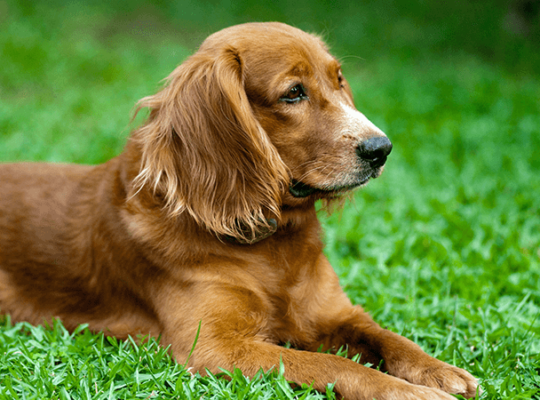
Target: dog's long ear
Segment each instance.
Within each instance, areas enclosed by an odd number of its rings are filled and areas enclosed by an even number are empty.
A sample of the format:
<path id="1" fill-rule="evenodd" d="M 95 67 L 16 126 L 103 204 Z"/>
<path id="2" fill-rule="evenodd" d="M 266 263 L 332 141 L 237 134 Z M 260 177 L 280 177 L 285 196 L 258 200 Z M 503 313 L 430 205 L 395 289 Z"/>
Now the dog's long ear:
<path id="1" fill-rule="evenodd" d="M 255 118 L 244 89 L 242 60 L 234 48 L 223 49 L 197 53 L 177 68 L 168 78 L 168 85 L 156 95 L 141 99 L 137 110 L 147 107 L 151 110 L 147 123 L 134 133 L 134 139 L 139 142 L 142 149 L 142 160 L 141 169 L 136 181 L 137 187 L 149 186 L 163 197 L 167 208 L 172 216 L 187 212 L 200 224 L 216 234 L 232 237 L 242 242 L 252 243 L 269 230 L 275 229 L 274 222 L 267 219 L 280 217 L 279 203 L 282 192 L 288 186 L 289 174 L 277 151 L 260 125 Z"/>

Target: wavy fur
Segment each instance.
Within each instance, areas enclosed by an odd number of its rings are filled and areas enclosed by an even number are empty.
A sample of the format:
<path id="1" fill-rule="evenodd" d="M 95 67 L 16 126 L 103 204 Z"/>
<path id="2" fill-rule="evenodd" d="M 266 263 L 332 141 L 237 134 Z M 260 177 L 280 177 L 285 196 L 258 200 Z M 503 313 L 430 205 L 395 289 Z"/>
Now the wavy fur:
<path id="1" fill-rule="evenodd" d="M 234 48 L 221 49 L 218 55 L 199 52 L 178 67 L 167 79 L 167 86 L 154 96 L 146 97 L 139 102 L 137 112 L 142 108 L 150 109 L 149 120 L 133 136 L 143 150 L 141 170 L 135 181 L 138 187 L 149 186 L 164 196 L 166 207 L 172 217 L 188 212 L 197 222 L 216 234 L 235 238 L 243 242 L 252 242 L 263 232 L 273 228 L 267 222 L 267 218 L 280 218 L 281 195 L 290 182 L 289 173 L 279 154 L 254 116 L 243 86 L 242 60 Z"/>

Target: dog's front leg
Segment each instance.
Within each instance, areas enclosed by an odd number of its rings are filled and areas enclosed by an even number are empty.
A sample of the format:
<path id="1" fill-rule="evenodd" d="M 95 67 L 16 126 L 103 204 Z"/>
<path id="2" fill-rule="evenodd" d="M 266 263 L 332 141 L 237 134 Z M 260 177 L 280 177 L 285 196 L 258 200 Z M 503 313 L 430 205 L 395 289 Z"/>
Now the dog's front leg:
<path id="1" fill-rule="evenodd" d="M 415 385 L 335 355 L 289 349 L 277 345 L 272 332 L 273 328 L 271 314 L 264 298 L 244 287 L 220 283 L 196 282 L 189 285 L 168 286 L 166 290 L 161 289 L 157 304 L 163 329 L 162 345 L 171 345 L 173 354 L 179 363 L 186 362 L 200 324 L 200 331 L 193 352 L 189 358 L 188 366 L 204 374 L 206 369 L 213 373 L 220 372 L 220 367 L 229 370 L 239 367 L 246 376 L 256 376 L 260 370 L 278 369 L 283 362 L 286 379 L 297 383 L 313 384 L 314 389 L 325 391 L 328 384 L 335 383 L 335 392 L 348 399 L 367 400 L 423 399 L 428 400 L 452 400 L 451 396 L 439 390 Z"/>
<path id="2" fill-rule="evenodd" d="M 362 354 L 361 362 L 370 362 L 376 366 L 380 364 L 383 371 L 414 384 L 437 388 L 449 393 L 459 394 L 467 398 L 474 397 L 478 386 L 477 380 L 465 370 L 452 366 L 426 354 L 418 345 L 406 338 L 388 330 L 382 328 L 358 307 L 353 307 L 345 321 L 336 324 L 334 328 L 322 340 L 325 348 L 337 349 L 343 346 L 347 345 L 349 355 Z"/>

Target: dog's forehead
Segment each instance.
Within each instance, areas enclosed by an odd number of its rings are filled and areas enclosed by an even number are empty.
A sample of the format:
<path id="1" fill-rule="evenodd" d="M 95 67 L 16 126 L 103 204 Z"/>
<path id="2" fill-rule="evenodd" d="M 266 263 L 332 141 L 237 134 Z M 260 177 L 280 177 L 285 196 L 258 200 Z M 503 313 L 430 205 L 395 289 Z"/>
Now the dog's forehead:
<path id="1" fill-rule="evenodd" d="M 305 39 L 310 38 L 317 41 L 321 44 L 324 43 L 314 35 L 305 32 L 299 29 L 283 23 L 275 22 L 269 22 L 267 23 L 249 23 L 232 26 L 221 30 L 211 35 L 203 42 L 202 47 L 206 45 L 215 45 L 221 42 L 221 44 L 244 42 L 255 42 L 259 43 L 267 41 L 280 40 L 284 40 Z"/>
<path id="2" fill-rule="evenodd" d="M 324 62 L 331 63 L 334 59 L 330 54 L 326 45 L 320 38 L 315 35 L 307 33 L 299 29 L 282 23 L 271 22 L 269 23 L 249 23 L 226 28 L 209 36 L 201 46 L 199 50 L 206 50 L 226 47 L 235 49 L 246 63 L 251 66 L 257 66 L 263 59 L 267 64 L 282 65 L 297 64 L 298 60 L 302 59 L 312 64 Z"/>
<path id="3" fill-rule="evenodd" d="M 286 90 L 288 85 L 301 81 L 305 84 L 312 79 L 318 81 L 337 82 L 338 71 L 340 66 L 339 62 L 330 54 L 326 45 L 319 37 L 282 23 L 248 23 L 227 28 L 208 37 L 199 50 L 206 53 L 218 54 L 225 49 L 237 53 L 243 72 L 245 87 L 252 92 L 263 90 L 278 91 Z"/>

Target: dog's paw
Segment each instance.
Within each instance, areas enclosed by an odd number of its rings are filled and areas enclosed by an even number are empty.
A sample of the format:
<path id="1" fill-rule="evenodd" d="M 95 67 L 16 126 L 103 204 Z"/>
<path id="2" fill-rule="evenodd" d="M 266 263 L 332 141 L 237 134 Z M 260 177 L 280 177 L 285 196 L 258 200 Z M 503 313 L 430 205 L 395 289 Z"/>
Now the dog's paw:
<path id="1" fill-rule="evenodd" d="M 411 388 L 391 394 L 393 395 L 388 399 L 403 400 L 457 400 L 452 396 L 439 389 L 416 385 L 409 385 L 413 387 Z"/>
<path id="2" fill-rule="evenodd" d="M 418 366 L 405 377 L 408 381 L 417 385 L 421 385 L 439 389 L 447 393 L 458 394 L 466 398 L 470 398 L 474 397 L 478 389 L 478 380 L 468 372 L 464 370 L 445 363 L 439 360 L 433 359 L 435 362 L 431 361 L 428 365 L 422 366 Z"/>
<path id="3" fill-rule="evenodd" d="M 455 397 L 452 396 L 444 391 L 437 388 L 429 387 L 413 384 L 397 378 L 392 377 L 393 380 L 386 382 L 385 388 L 380 388 L 373 396 L 369 396 L 369 399 L 384 400 L 455 400 Z"/>
<path id="4" fill-rule="evenodd" d="M 385 374 L 371 369 L 369 372 L 363 371 L 363 374 L 355 377 L 356 382 L 347 380 L 338 380 L 336 384 L 336 391 L 342 398 L 356 400 L 456 400 L 454 397 L 444 391 L 437 388 L 417 385 L 391 375 Z"/>

